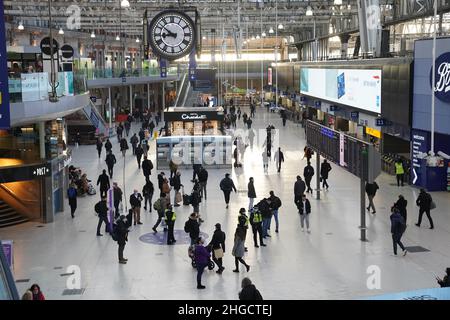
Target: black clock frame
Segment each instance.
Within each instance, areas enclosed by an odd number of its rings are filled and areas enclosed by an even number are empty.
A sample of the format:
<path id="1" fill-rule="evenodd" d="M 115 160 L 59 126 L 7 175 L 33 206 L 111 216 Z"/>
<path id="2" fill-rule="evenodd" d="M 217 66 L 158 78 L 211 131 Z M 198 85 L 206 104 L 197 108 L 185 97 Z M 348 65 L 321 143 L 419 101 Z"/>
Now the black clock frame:
<path id="1" fill-rule="evenodd" d="M 172 9 L 162 11 L 155 16 L 150 23 L 148 27 L 148 42 L 152 49 L 154 54 L 158 55 L 162 58 L 171 61 L 178 59 L 190 54 L 193 49 L 197 46 L 197 27 L 191 17 L 184 12 L 179 10 Z M 170 13 L 182 16 L 188 23 L 192 25 L 192 40 L 186 49 L 178 54 L 174 55 L 170 54 L 170 55 L 164 52 L 154 43 L 153 38 L 153 34 L 152 30 L 154 29 L 157 22 L 161 16 L 170 14 Z"/>

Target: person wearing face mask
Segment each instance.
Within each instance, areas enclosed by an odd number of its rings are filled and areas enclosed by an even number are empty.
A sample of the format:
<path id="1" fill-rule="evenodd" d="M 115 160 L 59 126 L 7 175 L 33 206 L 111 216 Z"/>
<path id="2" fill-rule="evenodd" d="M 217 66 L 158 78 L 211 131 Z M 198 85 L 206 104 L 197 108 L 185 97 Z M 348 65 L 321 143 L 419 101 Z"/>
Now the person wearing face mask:
<path id="1" fill-rule="evenodd" d="M 133 194 L 130 197 L 130 204 L 134 212 L 134 225 L 138 224 L 142 224 L 142 222 L 140 220 L 140 215 L 141 203 L 143 200 L 142 195 L 135 189 Z"/>

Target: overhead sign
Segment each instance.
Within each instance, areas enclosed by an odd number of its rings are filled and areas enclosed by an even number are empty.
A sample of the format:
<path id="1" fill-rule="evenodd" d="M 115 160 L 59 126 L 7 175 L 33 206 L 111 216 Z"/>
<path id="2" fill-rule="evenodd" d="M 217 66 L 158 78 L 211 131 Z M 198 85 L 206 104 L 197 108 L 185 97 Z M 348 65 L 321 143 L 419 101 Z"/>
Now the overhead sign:
<path id="1" fill-rule="evenodd" d="M 51 56 L 50 38 L 48 37 L 46 37 L 41 40 L 40 45 L 41 50 L 45 55 L 50 56 Z M 58 52 L 59 46 L 58 42 L 53 37 L 53 54 L 55 54 Z"/>
<path id="2" fill-rule="evenodd" d="M 167 64 L 166 60 L 162 59 L 160 61 L 160 77 L 162 78 L 166 78 L 167 76 Z"/>
<path id="3" fill-rule="evenodd" d="M 373 136 L 377 138 L 381 139 L 381 131 L 368 127 L 366 127 L 366 134 Z"/>
<path id="4" fill-rule="evenodd" d="M 436 59 L 435 64 L 435 97 L 444 102 L 450 103 L 450 51 L 441 55 Z M 432 73 L 432 68 L 430 71 L 430 83 L 431 85 Z"/>
<path id="5" fill-rule="evenodd" d="M 216 111 L 206 111 L 202 112 L 200 111 L 196 111 L 194 112 L 165 112 L 164 116 L 166 121 L 194 121 L 213 120 L 217 120 L 222 121 L 225 115 L 221 114 L 220 114 Z"/>
<path id="6" fill-rule="evenodd" d="M 4 5 L 2 0 L 0 6 L 0 25 L 0 129 L 10 129 L 10 102 L 9 98 L 8 77 L 7 59 L 6 44 L 7 43 L 6 38 L 4 18 Z"/>
<path id="7" fill-rule="evenodd" d="M 32 165 L 24 165 L 5 167 L 0 168 L 0 183 L 5 183 L 9 182 L 22 181 L 32 180 L 36 178 L 47 177 L 51 176 L 51 167 L 49 163 L 42 163 L 44 164 Z"/>
<path id="8" fill-rule="evenodd" d="M 354 111 L 350 113 L 350 118 L 355 122 L 358 120 L 359 116 L 359 112 L 355 111 Z"/>
<path id="9" fill-rule="evenodd" d="M 63 58 L 68 59 L 72 58 L 74 55 L 74 51 L 73 47 L 67 44 L 64 44 L 61 48 L 61 54 Z"/>
<path id="10" fill-rule="evenodd" d="M 429 136 L 430 136 L 429 132 L 426 132 L 413 129 L 411 135 L 411 143 L 412 165 L 412 183 L 417 186 L 422 186 L 422 179 L 421 170 L 423 159 L 422 161 L 423 156 L 422 155 L 426 154 L 429 150 Z"/>
<path id="11" fill-rule="evenodd" d="M 343 69 L 321 68 L 301 68 L 300 73 L 300 93 L 333 102 L 353 107 L 371 112 L 381 113 L 381 83 L 382 71 L 378 69 Z"/>
<path id="12" fill-rule="evenodd" d="M 308 119 L 306 129 L 307 145 L 326 158 L 345 169 L 351 173 L 367 181 L 372 182 L 381 172 L 381 157 L 379 152 L 371 144 L 314 122 Z"/>

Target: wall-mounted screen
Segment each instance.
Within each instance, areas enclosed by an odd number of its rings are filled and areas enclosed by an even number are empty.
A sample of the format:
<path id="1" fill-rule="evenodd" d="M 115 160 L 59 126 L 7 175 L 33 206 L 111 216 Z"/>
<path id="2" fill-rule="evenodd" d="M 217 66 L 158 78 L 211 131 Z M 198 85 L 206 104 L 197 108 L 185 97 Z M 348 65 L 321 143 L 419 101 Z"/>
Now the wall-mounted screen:
<path id="1" fill-rule="evenodd" d="M 379 69 L 347 69 L 303 68 L 300 69 L 300 92 L 303 94 L 337 103 L 354 107 L 376 113 L 381 113 L 381 79 L 382 71 Z"/>

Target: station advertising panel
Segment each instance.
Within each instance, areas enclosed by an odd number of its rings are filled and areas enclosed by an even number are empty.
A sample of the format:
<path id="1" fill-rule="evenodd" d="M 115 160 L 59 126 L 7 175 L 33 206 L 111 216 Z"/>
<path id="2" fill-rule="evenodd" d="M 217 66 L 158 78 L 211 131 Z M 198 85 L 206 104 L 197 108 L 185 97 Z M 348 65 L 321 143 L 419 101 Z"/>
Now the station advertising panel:
<path id="1" fill-rule="evenodd" d="M 354 69 L 306 68 L 300 68 L 300 93 L 306 95 L 349 106 L 375 113 L 381 114 L 381 83 L 382 71 L 379 69 Z"/>
<path id="2" fill-rule="evenodd" d="M 308 120 L 307 123 L 307 145 L 332 162 L 342 167 L 356 176 L 362 178 L 366 181 L 372 182 L 381 172 L 381 160 L 380 153 L 374 149 L 373 145 L 322 125 Z"/>
<path id="3" fill-rule="evenodd" d="M 6 47 L 6 36 L 4 13 L 4 4 L 2 0 L 0 3 L 0 129 L 10 129 L 10 107 L 8 81 L 7 56 Z"/>

